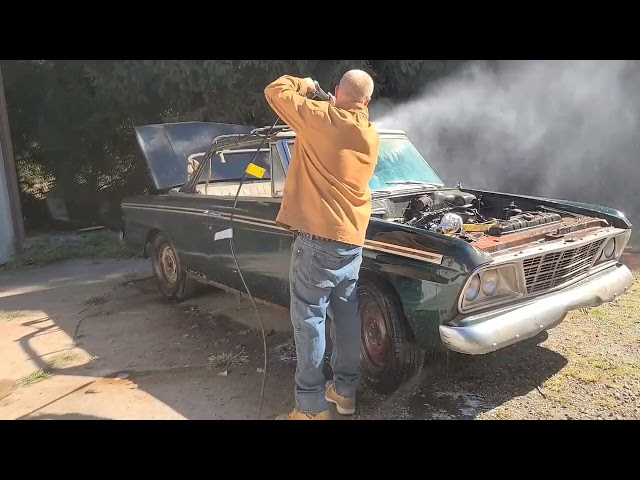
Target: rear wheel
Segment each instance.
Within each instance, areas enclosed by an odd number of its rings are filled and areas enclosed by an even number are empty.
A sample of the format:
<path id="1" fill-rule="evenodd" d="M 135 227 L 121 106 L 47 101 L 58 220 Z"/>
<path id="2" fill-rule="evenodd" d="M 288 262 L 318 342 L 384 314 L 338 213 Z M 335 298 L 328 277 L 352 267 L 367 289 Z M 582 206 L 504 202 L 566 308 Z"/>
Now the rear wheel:
<path id="1" fill-rule="evenodd" d="M 186 271 L 183 267 L 175 250 L 172 244 L 164 234 L 160 233 L 154 238 L 152 254 L 152 265 L 155 278 L 158 288 L 164 296 L 173 301 L 182 301 L 186 300 L 194 295 L 196 290 L 197 282 L 189 278 Z"/>
<path id="2" fill-rule="evenodd" d="M 359 312 L 361 321 L 361 366 L 363 378 L 371 387 L 382 393 L 389 393 L 395 390 L 405 381 L 417 374 L 421 369 L 425 359 L 425 351 L 414 343 L 412 333 L 409 327 L 396 294 L 386 283 L 377 279 L 361 278 L 358 287 Z"/>

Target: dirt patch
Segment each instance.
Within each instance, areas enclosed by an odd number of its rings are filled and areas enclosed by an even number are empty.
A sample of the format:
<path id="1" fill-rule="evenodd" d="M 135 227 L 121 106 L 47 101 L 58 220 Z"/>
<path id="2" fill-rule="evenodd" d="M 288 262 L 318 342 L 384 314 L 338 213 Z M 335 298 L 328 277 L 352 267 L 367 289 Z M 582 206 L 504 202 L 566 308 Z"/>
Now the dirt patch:
<path id="1" fill-rule="evenodd" d="M 14 382 L 10 380 L 0 379 L 0 400 L 11 393 L 11 390 L 14 385 Z"/>

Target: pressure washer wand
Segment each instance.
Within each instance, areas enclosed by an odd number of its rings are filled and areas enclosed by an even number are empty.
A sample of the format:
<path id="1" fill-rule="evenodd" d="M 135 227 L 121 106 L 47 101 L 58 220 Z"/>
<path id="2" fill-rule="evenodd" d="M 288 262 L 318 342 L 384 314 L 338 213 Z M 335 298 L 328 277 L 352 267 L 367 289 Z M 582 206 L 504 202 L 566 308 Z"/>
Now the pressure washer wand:
<path id="1" fill-rule="evenodd" d="M 315 89 L 315 95 L 311 98 L 317 98 L 323 101 L 329 101 L 332 97 L 331 95 L 323 91 L 317 81 L 314 81 Z"/>

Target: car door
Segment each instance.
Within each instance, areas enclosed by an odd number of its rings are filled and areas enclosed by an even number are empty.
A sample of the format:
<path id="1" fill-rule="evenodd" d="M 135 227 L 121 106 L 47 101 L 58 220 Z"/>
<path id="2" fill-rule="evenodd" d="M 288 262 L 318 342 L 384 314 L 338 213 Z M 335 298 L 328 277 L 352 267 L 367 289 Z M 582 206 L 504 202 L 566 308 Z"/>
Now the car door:
<path id="1" fill-rule="evenodd" d="M 231 216 L 236 190 L 249 158 L 248 152 L 240 150 L 234 153 L 224 152 L 213 156 L 209 164 L 204 166 L 201 176 L 201 180 L 196 187 L 198 191 L 191 194 L 196 204 L 198 220 L 191 225 L 194 230 L 191 236 L 194 240 L 194 249 L 190 256 L 193 261 L 191 270 L 204 276 L 209 281 L 244 292 L 243 285 L 239 277 L 231 251 L 229 239 L 221 234 L 232 227 Z M 238 230 L 244 229 L 244 225 L 233 220 L 234 239 L 237 244 Z M 242 202 L 240 197 L 237 205 L 238 209 L 246 209 L 246 202 Z M 242 190 L 251 190 L 250 180 Z M 265 149 L 263 153 L 267 155 L 269 150 Z"/>
<path id="2" fill-rule="evenodd" d="M 238 206 L 239 211 L 234 219 L 234 246 L 240 268 L 253 295 L 267 302 L 289 308 L 289 267 L 293 236 L 288 230 L 277 225 L 275 221 L 281 204 L 288 159 L 284 150 L 285 145 L 280 141 L 271 143 L 269 147 L 270 163 L 271 195 L 267 197 L 239 197 Z"/>

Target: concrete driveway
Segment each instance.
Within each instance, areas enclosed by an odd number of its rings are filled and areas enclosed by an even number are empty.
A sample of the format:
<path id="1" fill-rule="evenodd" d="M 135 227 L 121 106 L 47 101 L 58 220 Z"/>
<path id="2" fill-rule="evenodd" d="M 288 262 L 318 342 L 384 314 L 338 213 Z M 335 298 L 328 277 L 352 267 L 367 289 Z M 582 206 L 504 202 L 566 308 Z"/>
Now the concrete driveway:
<path id="1" fill-rule="evenodd" d="M 169 303 L 157 294 L 151 279 L 151 267 L 148 261 L 68 261 L 42 268 L 3 273 L 0 277 L 0 346 L 0 419 L 58 418 L 153 419 L 257 419 L 263 362 L 261 335 L 255 328 L 255 314 L 248 301 L 220 291 L 210 291 L 196 300 L 177 305 Z M 290 326 L 286 312 L 265 308 L 264 318 L 270 333 L 269 342 L 271 353 L 262 418 L 270 418 L 292 407 L 293 350 L 288 332 Z"/>

